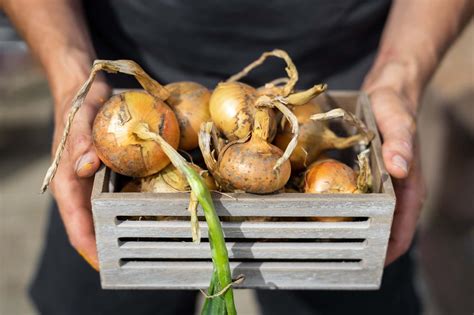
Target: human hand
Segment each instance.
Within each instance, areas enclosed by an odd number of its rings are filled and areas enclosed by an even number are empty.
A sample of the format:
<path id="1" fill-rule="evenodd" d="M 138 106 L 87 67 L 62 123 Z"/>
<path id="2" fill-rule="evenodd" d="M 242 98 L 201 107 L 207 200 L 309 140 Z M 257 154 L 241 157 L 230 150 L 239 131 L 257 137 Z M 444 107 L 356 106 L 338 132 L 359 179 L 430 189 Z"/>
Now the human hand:
<path id="1" fill-rule="evenodd" d="M 77 113 L 69 135 L 63 155 L 55 176 L 50 186 L 52 192 L 56 200 L 70 243 L 78 252 L 94 269 L 98 270 L 98 261 L 91 209 L 90 195 L 92 190 L 93 176 L 101 164 L 92 142 L 92 125 L 98 109 L 110 95 L 111 89 L 103 80 L 94 82 L 83 104 Z M 83 82 L 80 82 L 77 86 L 55 97 L 55 127 L 52 150 L 53 156 L 61 139 L 67 117 L 73 97 Z"/>
<path id="2" fill-rule="evenodd" d="M 384 162 L 388 171 L 393 176 L 395 192 L 397 200 L 385 264 L 390 264 L 407 251 L 411 244 L 416 230 L 417 223 L 425 196 L 425 188 L 420 165 L 419 147 L 416 140 L 416 105 L 411 100 L 410 93 L 405 93 L 399 84 L 390 84 L 398 77 L 389 72 L 366 78 L 363 88 L 370 96 L 375 119 L 383 139 L 382 152 Z"/>

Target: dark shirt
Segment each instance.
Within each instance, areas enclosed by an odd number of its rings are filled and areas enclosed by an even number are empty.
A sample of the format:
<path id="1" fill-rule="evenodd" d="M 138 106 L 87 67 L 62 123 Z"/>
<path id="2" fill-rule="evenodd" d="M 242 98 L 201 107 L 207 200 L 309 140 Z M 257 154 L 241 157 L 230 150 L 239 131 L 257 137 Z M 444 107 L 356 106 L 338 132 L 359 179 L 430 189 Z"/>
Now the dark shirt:
<path id="1" fill-rule="evenodd" d="M 131 59 L 136 61 L 156 79 L 163 83 L 184 80 L 192 80 L 211 86 L 235 73 L 259 56 L 262 52 L 278 48 L 288 51 L 300 73 L 299 89 L 324 81 L 329 84 L 330 88 L 358 88 L 363 77 L 371 65 L 390 6 L 390 0 L 371 1 L 363 0 L 269 0 L 265 1 L 253 0 L 161 0 L 157 1 L 131 0 L 114 1 L 108 0 L 85 0 L 84 5 L 90 29 L 99 59 Z M 275 59 L 267 63 L 249 76 L 247 82 L 257 85 L 285 75 L 283 62 Z M 109 76 L 115 86 L 128 87 L 135 82 L 123 76 Z"/>

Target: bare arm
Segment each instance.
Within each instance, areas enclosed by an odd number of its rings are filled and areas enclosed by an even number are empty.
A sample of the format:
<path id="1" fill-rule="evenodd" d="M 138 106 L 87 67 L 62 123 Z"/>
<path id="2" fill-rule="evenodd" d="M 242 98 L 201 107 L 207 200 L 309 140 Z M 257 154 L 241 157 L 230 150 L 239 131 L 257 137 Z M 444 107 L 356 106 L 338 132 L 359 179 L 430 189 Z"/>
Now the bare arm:
<path id="1" fill-rule="evenodd" d="M 384 139 L 383 150 L 384 161 L 390 174 L 394 177 L 397 196 L 397 203 L 386 263 L 390 263 L 406 251 L 410 245 L 415 232 L 417 221 L 425 194 L 419 161 L 418 146 L 416 142 L 416 117 L 423 90 L 440 62 L 447 49 L 461 31 L 472 15 L 474 8 L 473 2 L 468 0 L 395 0 L 392 7 L 383 35 L 376 60 L 364 83 L 364 88 L 370 95 L 378 126 Z"/>
<path id="2" fill-rule="evenodd" d="M 95 55 L 83 15 L 80 1 L 70 0 L 2 0 L 1 6 L 29 46 L 32 52 L 45 70 L 54 101 L 55 113 L 55 130 L 52 150 L 55 150 L 64 126 L 65 118 L 71 104 L 71 100 L 81 84 L 86 80 Z M 94 150 L 91 139 L 91 126 L 99 104 L 108 97 L 109 89 L 101 78 L 93 87 L 83 107 L 79 112 L 71 133 L 63 159 L 51 187 L 56 200 L 71 243 L 89 262 L 93 267 L 98 268 L 94 231 L 92 221 L 90 198 L 92 183 L 92 176 L 99 166 L 100 162 Z"/>
<path id="3" fill-rule="evenodd" d="M 80 1 L 72 0 L 65 1 L 57 0 L 2 0 L 4 10 L 30 48 L 33 54 L 43 67 L 55 99 L 66 93 L 79 81 L 86 77 L 95 55 L 83 16 Z"/>

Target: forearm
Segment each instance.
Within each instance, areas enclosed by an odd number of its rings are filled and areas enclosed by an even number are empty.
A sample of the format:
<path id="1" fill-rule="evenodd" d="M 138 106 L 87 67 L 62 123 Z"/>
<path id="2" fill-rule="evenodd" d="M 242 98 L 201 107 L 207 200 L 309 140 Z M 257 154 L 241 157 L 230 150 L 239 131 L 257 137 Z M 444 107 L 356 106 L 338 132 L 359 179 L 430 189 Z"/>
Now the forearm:
<path id="1" fill-rule="evenodd" d="M 473 13 L 473 3 L 469 0 L 395 0 L 386 26 L 383 35 L 376 60 L 364 84 L 364 88 L 369 92 L 377 88 L 389 88 L 406 97 L 412 111 L 416 112 L 419 99 L 425 86 L 440 62 L 446 50 L 463 28 Z"/>
<path id="2" fill-rule="evenodd" d="M 83 14 L 80 1 L 72 0 L 4 0 L 2 4 L 5 12 L 29 46 L 33 54 L 38 60 L 44 69 L 56 104 L 60 104 L 62 98 L 73 90 L 78 88 L 78 84 L 82 83 L 87 77 L 95 55 Z"/>

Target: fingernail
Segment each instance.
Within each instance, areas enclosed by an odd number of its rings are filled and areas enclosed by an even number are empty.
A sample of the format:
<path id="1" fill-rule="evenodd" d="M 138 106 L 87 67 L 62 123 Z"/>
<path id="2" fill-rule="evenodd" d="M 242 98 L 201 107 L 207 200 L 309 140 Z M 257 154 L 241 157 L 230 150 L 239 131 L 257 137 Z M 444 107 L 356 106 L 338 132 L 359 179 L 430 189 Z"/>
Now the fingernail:
<path id="1" fill-rule="evenodd" d="M 396 166 L 401 169 L 406 173 L 408 173 L 408 165 L 405 159 L 403 158 L 399 155 L 395 155 L 392 159 L 392 163 Z"/>
<path id="2" fill-rule="evenodd" d="M 83 259 L 95 270 L 98 272 L 99 270 L 98 264 L 94 261 L 86 256 L 82 251 L 78 250 L 78 252 Z"/>
<path id="3" fill-rule="evenodd" d="M 92 168 L 93 164 L 92 160 L 91 159 L 88 155 L 87 153 L 79 158 L 76 164 L 76 173 L 81 173 L 86 172 Z"/>

